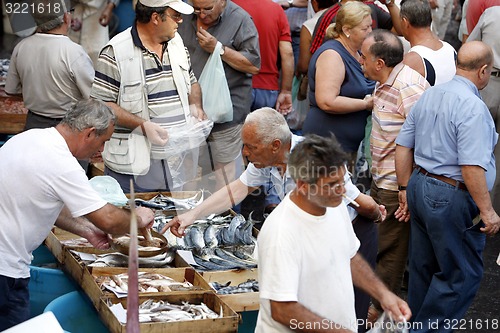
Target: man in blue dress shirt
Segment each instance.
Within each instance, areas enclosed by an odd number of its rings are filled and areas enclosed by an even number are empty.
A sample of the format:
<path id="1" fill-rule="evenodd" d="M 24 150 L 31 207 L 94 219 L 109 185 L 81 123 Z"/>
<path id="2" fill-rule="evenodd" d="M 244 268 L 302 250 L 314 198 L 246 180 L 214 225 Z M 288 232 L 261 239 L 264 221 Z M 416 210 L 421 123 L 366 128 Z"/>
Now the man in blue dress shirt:
<path id="1" fill-rule="evenodd" d="M 451 81 L 428 89 L 414 106 L 404 124 L 396 141 L 396 169 L 398 183 L 400 187 L 398 217 L 404 221 L 410 213 L 411 226 L 408 303 L 414 315 L 412 319 L 415 323 L 421 323 L 418 332 L 451 332 L 454 324 L 462 319 L 477 292 L 483 273 L 482 253 L 485 243 L 485 234 L 496 234 L 500 226 L 500 218 L 493 209 L 489 193 L 495 178 L 495 160 L 493 152 L 498 136 L 491 116 L 479 93 L 488 83 L 493 63 L 493 56 L 490 46 L 481 42 L 468 42 L 458 51 L 457 74 Z"/>

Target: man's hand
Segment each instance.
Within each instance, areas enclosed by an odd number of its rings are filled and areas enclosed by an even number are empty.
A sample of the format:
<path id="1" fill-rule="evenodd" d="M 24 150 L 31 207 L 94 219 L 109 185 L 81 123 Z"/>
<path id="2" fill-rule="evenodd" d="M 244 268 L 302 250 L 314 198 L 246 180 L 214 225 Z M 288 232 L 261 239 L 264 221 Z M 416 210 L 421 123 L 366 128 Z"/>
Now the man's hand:
<path id="1" fill-rule="evenodd" d="M 201 26 L 196 33 L 198 41 L 198 42 L 202 49 L 209 53 L 213 53 L 214 50 L 217 43 L 217 39 L 212 35 L 204 29 Z"/>
<path id="2" fill-rule="evenodd" d="M 384 205 L 380 205 L 378 206 L 379 212 L 379 216 L 375 222 L 380 223 L 378 222 L 382 222 L 386 219 L 387 215 L 387 211 Z"/>
<path id="3" fill-rule="evenodd" d="M 168 138 L 169 138 L 167 130 L 163 128 L 157 124 L 150 121 L 145 121 L 145 122 L 141 124 L 142 131 L 145 136 L 146 134 L 146 136 L 150 142 L 157 145 L 164 146 L 168 142 Z"/>
<path id="4" fill-rule="evenodd" d="M 379 301 L 382 307 L 395 321 L 402 322 L 405 320 L 408 321 L 411 317 L 411 311 L 407 303 L 403 300 L 388 290 L 383 294 L 383 295 Z"/>
<path id="5" fill-rule="evenodd" d="M 110 244 L 109 242 L 111 238 L 110 238 L 108 234 L 96 227 L 92 224 L 89 223 L 89 229 L 87 233 L 86 234 L 86 238 L 96 249 L 105 250 L 110 248 Z"/>
<path id="6" fill-rule="evenodd" d="M 138 224 L 138 228 L 150 228 L 153 226 L 154 220 L 154 213 L 151 209 L 144 207 L 137 207 L 135 210 L 138 218 L 137 222 Z"/>
<path id="7" fill-rule="evenodd" d="M 283 115 L 285 115 L 289 114 L 292 110 L 292 95 L 290 91 L 280 91 L 279 95 L 278 96 L 276 106 L 276 110 Z"/>
<path id="8" fill-rule="evenodd" d="M 429 2 L 431 9 L 435 9 L 439 7 L 438 0 L 429 0 Z"/>
<path id="9" fill-rule="evenodd" d="M 479 229 L 484 233 L 489 235 L 493 235 L 497 233 L 499 231 L 500 227 L 500 217 L 495 213 L 497 212 L 493 211 L 492 212 L 484 214 L 482 213 L 480 214 L 481 218 L 485 225 L 486 226 Z"/>
<path id="10" fill-rule="evenodd" d="M 202 108 L 194 104 L 190 104 L 189 106 L 191 115 L 199 121 L 202 121 L 208 119 L 207 115 L 206 114 Z"/>
<path id="11" fill-rule="evenodd" d="M 410 219 L 410 213 L 408 207 L 406 195 L 406 190 L 403 190 L 398 193 L 399 206 L 395 213 L 395 217 L 401 222 L 408 222 Z"/>
<path id="12" fill-rule="evenodd" d="M 178 237 L 183 237 L 185 233 L 185 230 L 188 226 L 193 224 L 196 218 L 194 214 L 190 211 L 183 214 L 174 217 L 171 221 L 167 223 L 161 231 L 162 234 L 166 232 L 169 228 L 171 232 L 171 233 Z"/>
<path id="13" fill-rule="evenodd" d="M 112 3 L 108 3 L 101 14 L 99 18 L 99 23 L 103 26 L 105 27 L 108 26 L 112 16 L 112 12 L 114 7 L 114 4 Z"/>

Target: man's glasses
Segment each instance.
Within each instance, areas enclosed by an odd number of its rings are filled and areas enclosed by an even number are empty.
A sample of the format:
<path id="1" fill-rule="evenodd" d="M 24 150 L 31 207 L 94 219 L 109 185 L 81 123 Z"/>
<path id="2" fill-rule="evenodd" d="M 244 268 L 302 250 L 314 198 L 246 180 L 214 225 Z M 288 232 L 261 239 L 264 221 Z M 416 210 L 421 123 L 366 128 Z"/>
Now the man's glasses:
<path id="1" fill-rule="evenodd" d="M 205 15 L 208 15 L 212 13 L 214 9 L 213 5 L 211 8 L 203 9 L 200 8 L 200 9 L 195 8 L 193 12 L 194 12 L 194 14 L 198 15 L 202 13 Z"/>

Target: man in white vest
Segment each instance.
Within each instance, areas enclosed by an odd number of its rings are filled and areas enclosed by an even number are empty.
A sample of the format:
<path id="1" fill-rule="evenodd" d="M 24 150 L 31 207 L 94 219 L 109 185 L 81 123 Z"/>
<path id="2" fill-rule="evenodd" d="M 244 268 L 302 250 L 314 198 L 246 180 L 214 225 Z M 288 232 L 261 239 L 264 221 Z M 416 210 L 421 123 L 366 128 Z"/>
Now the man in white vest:
<path id="1" fill-rule="evenodd" d="M 117 179 L 125 192 L 129 191 L 129 180 L 133 178 L 136 191 L 143 192 L 171 189 L 172 181 L 165 150 L 170 128 L 184 125 L 194 117 L 199 120 L 206 118 L 202 108 L 201 89 L 191 69 L 189 54 L 177 30 L 182 20 L 181 14 L 193 14 L 193 8 L 180 0 L 139 0 L 135 8 L 136 18 L 132 27 L 114 37 L 102 50 L 96 64 L 96 76 L 92 88 L 91 97 L 104 101 L 112 108 L 117 117 L 117 126 L 102 155 L 105 165 L 105 173 Z"/>

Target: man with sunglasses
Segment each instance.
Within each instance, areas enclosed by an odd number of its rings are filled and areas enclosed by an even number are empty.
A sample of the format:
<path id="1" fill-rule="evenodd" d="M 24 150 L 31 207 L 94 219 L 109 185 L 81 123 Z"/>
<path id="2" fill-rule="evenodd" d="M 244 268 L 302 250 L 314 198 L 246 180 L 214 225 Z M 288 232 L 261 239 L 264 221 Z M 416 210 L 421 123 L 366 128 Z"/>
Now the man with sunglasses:
<path id="1" fill-rule="evenodd" d="M 201 120 L 206 118 L 202 108 L 201 90 L 192 70 L 189 55 L 180 36 L 177 31 L 183 20 L 182 14 L 192 14 L 194 8 L 180 0 L 139 0 L 135 8 L 136 18 L 133 26 L 113 38 L 102 50 L 96 65 L 96 76 L 91 93 L 91 97 L 107 102 L 117 116 L 117 126 L 103 153 L 103 158 L 106 168 L 104 172 L 117 180 L 125 192 L 129 192 L 129 181 L 133 178 L 136 191 L 145 192 L 171 189 L 172 180 L 167 161 L 168 157 L 165 148 L 169 135 L 169 129 L 175 126 L 182 126 L 196 118 Z"/>

